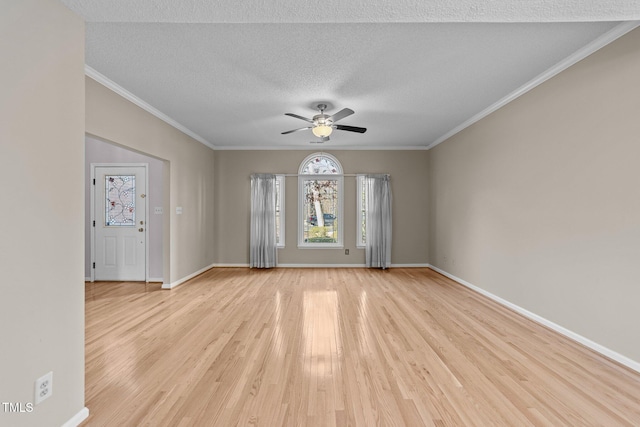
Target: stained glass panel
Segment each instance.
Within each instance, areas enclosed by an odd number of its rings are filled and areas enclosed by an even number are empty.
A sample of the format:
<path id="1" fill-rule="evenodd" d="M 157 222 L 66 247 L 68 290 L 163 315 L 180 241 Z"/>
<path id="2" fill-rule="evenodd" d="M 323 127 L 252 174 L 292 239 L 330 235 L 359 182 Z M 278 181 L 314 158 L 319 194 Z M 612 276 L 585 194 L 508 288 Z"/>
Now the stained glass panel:
<path id="1" fill-rule="evenodd" d="M 106 210 L 105 215 L 105 226 L 135 226 L 135 175 L 105 175 L 105 192 L 106 196 L 105 205 Z"/>

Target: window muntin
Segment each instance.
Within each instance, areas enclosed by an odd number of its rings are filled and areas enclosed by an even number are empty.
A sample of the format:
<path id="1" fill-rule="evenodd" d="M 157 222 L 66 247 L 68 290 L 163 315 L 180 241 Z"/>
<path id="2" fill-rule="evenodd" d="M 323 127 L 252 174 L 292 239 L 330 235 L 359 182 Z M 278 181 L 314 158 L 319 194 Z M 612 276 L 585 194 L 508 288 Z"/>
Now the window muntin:
<path id="1" fill-rule="evenodd" d="M 317 153 L 306 158 L 303 162 L 300 168 L 299 174 L 312 175 L 321 175 L 342 174 L 342 169 L 338 161 L 334 157 L 327 154 Z"/>
<path id="2" fill-rule="evenodd" d="M 304 160 L 301 164 L 299 172 L 298 247 L 329 248 L 341 248 L 343 244 L 342 208 L 343 192 L 343 185 L 342 168 L 336 157 L 323 153 L 315 153 Z"/>

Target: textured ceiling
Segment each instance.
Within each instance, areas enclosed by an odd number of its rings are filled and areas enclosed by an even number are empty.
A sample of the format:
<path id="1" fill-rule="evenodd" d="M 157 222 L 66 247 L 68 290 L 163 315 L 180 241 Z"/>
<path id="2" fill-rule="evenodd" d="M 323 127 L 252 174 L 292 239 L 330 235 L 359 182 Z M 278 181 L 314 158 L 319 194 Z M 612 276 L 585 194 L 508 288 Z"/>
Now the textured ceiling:
<path id="1" fill-rule="evenodd" d="M 323 100 L 331 106 L 330 114 L 348 106 L 356 112 L 339 123 L 369 128 L 366 134 L 336 131 L 323 148 L 401 148 L 429 146 L 473 117 L 619 24 L 620 19 L 640 19 L 639 8 L 630 2 L 576 2 L 514 1 L 470 2 L 375 1 L 344 4 L 338 0 L 322 2 L 322 18 L 312 19 L 318 14 L 317 3 L 297 5 L 298 1 L 264 1 L 251 5 L 239 2 L 194 0 L 184 1 L 118 0 L 109 2 L 66 0 L 62 2 L 86 18 L 86 65 L 199 136 L 206 144 L 220 148 L 310 148 L 314 138 L 310 131 L 281 135 L 285 131 L 305 126 L 305 122 L 283 115 L 286 111 L 311 118 L 314 105 Z M 569 13 L 578 4 L 585 5 L 580 13 Z M 598 22 L 556 22 L 590 20 Z"/>
<path id="2" fill-rule="evenodd" d="M 65 4 L 91 22 L 149 22 L 194 23 L 378 23 L 471 22 L 571 22 L 640 20 L 640 10 L 637 0 L 421 0 L 325 0 L 321 1 L 281 0 L 241 1 L 235 0 L 143 0 L 62 0 Z"/>

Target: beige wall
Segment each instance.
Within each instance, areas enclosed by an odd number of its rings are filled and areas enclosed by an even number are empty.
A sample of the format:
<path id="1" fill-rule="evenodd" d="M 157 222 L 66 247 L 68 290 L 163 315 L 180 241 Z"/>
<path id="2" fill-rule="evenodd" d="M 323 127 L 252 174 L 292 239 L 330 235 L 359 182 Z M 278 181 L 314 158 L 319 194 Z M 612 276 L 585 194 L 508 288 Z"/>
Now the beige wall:
<path id="1" fill-rule="evenodd" d="M 392 264 L 426 264 L 428 259 L 427 185 L 427 151 L 332 151 L 328 150 L 341 162 L 345 173 L 390 173 L 393 193 L 393 221 Z M 297 173 L 303 158 L 316 151 L 216 151 L 216 194 L 215 227 L 217 263 L 226 264 L 248 264 L 249 258 L 250 178 L 251 173 Z M 282 264 L 364 264 L 364 250 L 355 247 L 356 225 L 356 178 L 346 177 L 344 205 L 345 225 L 344 234 L 345 248 L 350 248 L 350 255 L 345 255 L 343 249 L 297 249 L 298 182 L 296 177 L 287 177 L 285 182 L 286 192 L 286 247 L 279 250 L 278 261 Z"/>
<path id="2" fill-rule="evenodd" d="M 164 208 L 165 226 L 163 230 L 165 254 L 163 259 L 165 283 L 173 283 L 214 263 L 214 151 L 152 115 L 87 76 L 86 81 L 86 132 L 102 139 L 168 161 L 168 167 L 164 168 Z M 176 215 L 176 207 L 183 207 L 183 214 Z"/>
<path id="3" fill-rule="evenodd" d="M 83 235 L 84 213 L 83 203 L 84 103 L 84 23 L 57 1 L 46 0 L 3 1 L 0 10 L 0 179 L 2 186 L 2 202 L 0 228 L 0 324 L 2 328 L 0 343 L 0 402 L 34 403 L 34 381 L 53 370 L 54 394 L 29 413 L 9 413 L 0 407 L 0 426 L 60 426 L 82 411 L 84 406 L 84 312 Z"/>
<path id="4" fill-rule="evenodd" d="M 636 361 L 640 361 L 640 273 L 640 52 L 640 32 L 638 28 L 462 132 L 429 151 L 430 210 L 431 216 L 430 263 L 454 275 Z"/>

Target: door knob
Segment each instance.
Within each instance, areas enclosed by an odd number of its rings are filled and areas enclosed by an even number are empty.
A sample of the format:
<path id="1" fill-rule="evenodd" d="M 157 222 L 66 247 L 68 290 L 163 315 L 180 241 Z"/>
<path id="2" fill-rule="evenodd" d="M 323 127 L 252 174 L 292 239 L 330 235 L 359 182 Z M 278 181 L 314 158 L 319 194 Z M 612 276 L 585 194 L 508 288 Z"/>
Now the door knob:
<path id="1" fill-rule="evenodd" d="M 139 228 L 138 230 L 139 232 L 143 232 L 145 230 L 143 228 Z"/>

